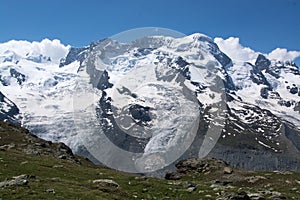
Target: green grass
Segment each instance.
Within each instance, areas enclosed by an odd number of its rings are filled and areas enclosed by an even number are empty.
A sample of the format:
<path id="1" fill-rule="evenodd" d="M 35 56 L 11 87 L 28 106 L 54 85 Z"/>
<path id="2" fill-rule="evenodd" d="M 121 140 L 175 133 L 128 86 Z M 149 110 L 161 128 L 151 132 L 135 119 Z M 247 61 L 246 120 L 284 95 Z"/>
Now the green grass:
<path id="1" fill-rule="evenodd" d="M 0 189 L 0 197 L 3 199 L 154 199 L 152 198 L 162 199 L 169 196 L 172 199 L 198 199 L 199 195 L 196 191 L 191 193 L 186 191 L 187 188 L 181 185 L 173 184 L 169 181 L 162 179 L 147 177 L 140 177 L 115 171 L 104 167 L 94 166 L 89 166 L 89 164 L 83 164 L 79 165 L 69 161 L 59 160 L 51 156 L 44 155 L 36 156 L 28 155 L 12 150 L 0 151 L 1 164 L 0 173 L 0 182 L 22 174 L 30 175 L 29 182 L 27 186 L 8 187 Z M 116 190 L 111 188 L 99 187 L 91 182 L 96 179 L 110 179 L 115 181 L 121 186 Z M 44 192 L 48 189 L 54 189 L 54 194 Z M 208 189 L 208 186 L 202 185 L 201 187 Z M 60 169 L 52 167 L 60 165 Z M 24 164 L 20 163 L 27 162 Z"/>
<path id="2" fill-rule="evenodd" d="M 144 177 L 120 172 L 101 166 L 97 166 L 81 157 L 75 157 L 79 162 L 75 162 L 69 159 L 62 160 L 50 154 L 30 155 L 23 153 L 19 147 L 26 144 L 30 140 L 41 140 L 39 139 L 32 139 L 24 129 L 19 128 L 0 122 L 0 146 L 13 143 L 17 146 L 7 150 L 0 151 L 0 181 L 11 180 L 13 176 L 16 176 L 24 174 L 29 175 L 29 185 L 0 188 L 0 199 L 4 200 L 10 199 L 103 199 L 167 199 L 166 196 L 170 199 L 215 199 L 225 192 L 233 192 L 244 191 L 248 193 L 257 193 L 260 191 L 276 191 L 281 193 L 288 199 L 300 199 L 300 184 L 295 181 L 300 181 L 300 173 L 294 172 L 285 173 L 285 174 L 273 172 L 253 172 L 235 169 L 233 174 L 224 175 L 223 170 L 219 168 L 215 168 L 207 174 L 194 172 L 186 173 L 181 180 L 173 181 L 150 177 Z M 118 189 L 96 185 L 92 181 L 96 179 L 112 179 L 120 185 Z M 246 181 L 245 177 L 252 177 L 255 176 L 261 176 L 266 178 L 253 183 Z M 190 182 L 197 185 L 195 190 L 191 192 L 187 191 L 188 186 Z M 224 186 L 220 183 L 214 183 L 218 180 L 222 181 L 229 180 L 229 184 Z M 273 195 L 266 192 L 263 197 L 268 198 Z M 53 189 L 56 193 L 46 192 L 49 189 Z M 213 166 L 215 162 L 208 160 L 208 163 Z M 53 144 L 49 146 L 55 148 L 57 144 Z M 216 187 L 210 187 L 214 184 Z"/>

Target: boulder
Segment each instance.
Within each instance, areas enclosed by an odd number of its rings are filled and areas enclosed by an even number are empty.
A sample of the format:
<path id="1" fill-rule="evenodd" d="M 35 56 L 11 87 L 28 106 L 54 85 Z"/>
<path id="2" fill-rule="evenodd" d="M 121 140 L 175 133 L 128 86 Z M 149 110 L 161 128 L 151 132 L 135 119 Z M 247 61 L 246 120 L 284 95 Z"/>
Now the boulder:
<path id="1" fill-rule="evenodd" d="M 180 180 L 182 178 L 182 174 L 181 174 L 177 172 L 170 172 L 172 173 L 168 173 L 165 175 L 165 179 L 170 180 Z"/>
<path id="2" fill-rule="evenodd" d="M 8 187 L 13 186 L 19 186 L 26 185 L 30 182 L 25 178 L 29 177 L 26 175 L 19 175 L 21 176 L 17 176 L 13 177 L 13 180 L 11 180 L 0 182 L 0 188 Z"/>
<path id="3" fill-rule="evenodd" d="M 92 181 L 93 183 L 98 185 L 99 186 L 106 187 L 117 188 L 119 187 L 119 183 L 118 185 L 115 181 L 108 179 L 97 179 Z"/>
<path id="4" fill-rule="evenodd" d="M 233 173 L 233 169 L 229 167 L 224 167 L 223 172 L 225 174 L 232 174 Z"/>

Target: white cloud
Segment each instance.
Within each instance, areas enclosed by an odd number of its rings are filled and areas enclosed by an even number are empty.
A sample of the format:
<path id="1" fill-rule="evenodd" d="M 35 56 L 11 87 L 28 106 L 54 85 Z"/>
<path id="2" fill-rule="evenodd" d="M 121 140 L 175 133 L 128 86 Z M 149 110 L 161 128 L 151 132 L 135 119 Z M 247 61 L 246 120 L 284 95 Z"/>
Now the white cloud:
<path id="1" fill-rule="evenodd" d="M 300 52 L 298 51 L 287 51 L 287 49 L 276 48 L 276 49 L 271 52 L 266 56 L 270 59 L 274 59 L 282 61 L 293 61 L 297 58 L 300 57 Z"/>
<path id="2" fill-rule="evenodd" d="M 68 51 L 70 47 L 69 45 L 67 46 L 63 45 L 60 41 L 56 39 L 52 40 L 47 39 L 43 39 L 40 43 L 35 41 L 31 42 L 25 41 L 20 41 L 12 40 L 5 43 L 0 44 L 0 53 L 4 53 L 5 51 L 9 50 L 14 52 L 22 57 L 25 57 L 28 53 L 33 55 L 37 55 L 41 54 L 43 55 L 51 58 L 53 62 L 59 63 L 59 60 L 67 55 Z"/>
<path id="3" fill-rule="evenodd" d="M 248 47 L 245 47 L 240 44 L 239 38 L 231 37 L 227 39 L 219 38 L 215 38 L 214 41 L 219 47 L 221 51 L 222 51 L 229 56 L 232 60 L 237 61 L 250 62 L 254 63 L 257 57 L 260 52 L 256 52 Z M 271 52 L 272 53 L 264 54 L 267 58 L 272 59 L 283 61 L 293 61 L 297 58 L 300 57 L 300 52 L 298 51 L 288 51 L 287 49 L 277 48 L 276 49 Z"/>
<path id="4" fill-rule="evenodd" d="M 250 62 L 256 59 L 259 53 L 254 51 L 251 49 L 247 47 L 242 46 L 239 41 L 239 38 L 231 37 L 227 38 L 229 39 L 217 38 L 215 38 L 214 41 L 218 46 L 222 52 L 223 52 L 227 55 L 233 60 L 237 61 L 241 61 L 246 62 L 246 61 Z"/>

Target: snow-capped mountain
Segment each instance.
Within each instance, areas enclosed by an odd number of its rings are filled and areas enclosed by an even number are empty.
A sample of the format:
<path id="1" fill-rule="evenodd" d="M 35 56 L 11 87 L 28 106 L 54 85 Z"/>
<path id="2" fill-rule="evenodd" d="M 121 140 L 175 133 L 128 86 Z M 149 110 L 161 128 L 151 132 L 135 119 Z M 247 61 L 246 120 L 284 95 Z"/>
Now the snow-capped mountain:
<path id="1" fill-rule="evenodd" d="M 46 39 L 40 42 L 10 41 L 0 45 L 0 57 L 2 62 L 0 64 L 0 72 L 1 92 L 14 102 L 20 110 L 20 123 L 42 138 L 55 141 L 63 141 L 68 143 L 66 139 L 72 132 L 67 128 L 67 124 L 73 122 L 72 107 L 72 92 L 79 64 L 78 62 L 74 62 L 63 69 L 59 67 L 60 59 L 67 56 L 70 47 L 62 45 L 58 40 L 51 41 Z"/>
<path id="2" fill-rule="evenodd" d="M 144 172 L 165 167 L 177 160 L 182 158 L 208 155 L 220 158 L 239 166 L 252 169 L 291 169 L 300 170 L 300 75 L 298 67 L 290 60 L 274 59 L 274 54 L 262 54 L 248 49 L 240 51 L 241 55 L 234 54 L 227 41 L 219 39 L 214 40 L 202 34 L 195 34 L 181 38 L 156 36 L 146 37 L 125 44 L 111 39 L 106 39 L 94 42 L 88 47 L 76 48 L 62 45 L 59 41 L 44 40 L 40 42 L 11 41 L 0 45 L 0 69 L 1 113 L 14 103 L 19 109 L 20 122 L 38 136 L 48 140 L 65 142 L 77 153 L 87 155 L 92 159 L 124 171 L 133 172 Z M 299 54 L 292 53 L 294 57 Z"/>

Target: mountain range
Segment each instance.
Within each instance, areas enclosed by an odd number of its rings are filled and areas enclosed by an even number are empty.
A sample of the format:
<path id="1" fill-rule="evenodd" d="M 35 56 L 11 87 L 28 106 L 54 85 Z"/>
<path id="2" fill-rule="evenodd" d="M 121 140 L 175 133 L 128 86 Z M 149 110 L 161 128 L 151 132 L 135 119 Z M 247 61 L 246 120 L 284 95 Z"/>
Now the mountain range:
<path id="1" fill-rule="evenodd" d="M 73 152 L 87 157 L 94 161 L 122 171 L 137 173 L 145 173 L 172 168 L 172 163 L 183 159 L 197 157 L 213 157 L 224 160 L 234 166 L 254 170 L 300 170 L 300 74 L 298 66 L 290 60 L 277 59 L 270 55 L 252 51 L 248 54 L 238 57 L 238 53 L 231 57 L 233 50 L 226 52 L 226 43 L 218 39 L 213 40 L 208 36 L 196 33 L 182 38 L 177 38 L 158 36 L 144 37 L 128 43 L 122 43 L 112 39 L 104 39 L 80 48 L 62 45 L 58 40 L 51 41 L 47 39 L 40 42 L 12 41 L 0 44 L 0 120 L 22 125 L 41 138 L 55 142 L 63 142 L 71 148 Z"/>

